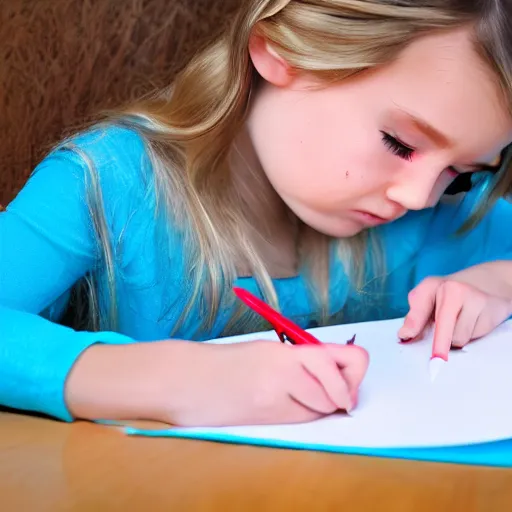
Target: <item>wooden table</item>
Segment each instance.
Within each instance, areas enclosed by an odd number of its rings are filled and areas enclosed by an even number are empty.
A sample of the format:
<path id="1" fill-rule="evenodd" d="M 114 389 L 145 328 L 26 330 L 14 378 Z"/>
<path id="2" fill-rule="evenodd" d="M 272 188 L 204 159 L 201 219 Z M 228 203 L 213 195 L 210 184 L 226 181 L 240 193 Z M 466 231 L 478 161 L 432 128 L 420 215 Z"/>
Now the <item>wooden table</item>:
<path id="1" fill-rule="evenodd" d="M 512 471 L 499 469 L 371 458 L 221 444 L 198 441 L 129 437 L 112 428 L 81 422 L 70 425 L 44 419 L 0 412 L 0 510 L 7 512 L 56 512 L 65 510 L 98 512 L 133 511 L 149 512 L 168 511 L 306 511 L 423 512 L 446 511 L 483 512 L 512 511 Z"/>

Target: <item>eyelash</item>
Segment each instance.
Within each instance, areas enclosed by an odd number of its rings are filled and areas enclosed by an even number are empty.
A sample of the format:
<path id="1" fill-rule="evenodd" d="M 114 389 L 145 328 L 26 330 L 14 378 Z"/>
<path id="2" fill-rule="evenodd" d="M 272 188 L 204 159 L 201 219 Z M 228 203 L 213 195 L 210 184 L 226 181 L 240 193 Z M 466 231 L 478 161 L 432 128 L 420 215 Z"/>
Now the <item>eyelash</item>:
<path id="1" fill-rule="evenodd" d="M 382 140 L 386 147 L 394 154 L 400 158 L 405 159 L 403 160 L 411 161 L 414 153 L 414 149 L 404 144 L 394 137 L 389 134 L 385 132 L 381 131 L 382 136 Z"/>
<path id="2" fill-rule="evenodd" d="M 385 132 L 381 131 L 382 137 L 383 142 L 386 146 L 392 153 L 405 160 L 411 161 L 415 150 L 412 148 L 404 144 L 394 137 L 389 134 Z M 452 167 L 447 168 L 456 175 L 463 174 Z"/>

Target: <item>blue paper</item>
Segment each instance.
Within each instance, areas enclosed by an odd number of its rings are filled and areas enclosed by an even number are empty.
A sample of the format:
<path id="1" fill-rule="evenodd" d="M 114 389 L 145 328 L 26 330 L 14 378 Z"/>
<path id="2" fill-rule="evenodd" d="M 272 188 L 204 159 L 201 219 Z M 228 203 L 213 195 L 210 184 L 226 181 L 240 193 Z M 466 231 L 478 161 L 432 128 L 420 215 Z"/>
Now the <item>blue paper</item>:
<path id="1" fill-rule="evenodd" d="M 431 448 L 385 449 L 375 449 L 356 447 L 343 447 L 319 444 L 311 445 L 303 445 L 285 441 L 280 439 L 264 439 L 246 438 L 212 432 L 200 434 L 175 429 L 149 430 L 126 427 L 125 432 L 130 435 L 153 437 L 165 437 L 187 439 L 196 439 L 234 444 L 240 444 L 302 450 L 307 450 L 357 455 L 439 462 L 500 467 L 512 467 L 512 440 L 506 440 L 489 443 L 484 443 L 466 446 L 458 446 Z"/>

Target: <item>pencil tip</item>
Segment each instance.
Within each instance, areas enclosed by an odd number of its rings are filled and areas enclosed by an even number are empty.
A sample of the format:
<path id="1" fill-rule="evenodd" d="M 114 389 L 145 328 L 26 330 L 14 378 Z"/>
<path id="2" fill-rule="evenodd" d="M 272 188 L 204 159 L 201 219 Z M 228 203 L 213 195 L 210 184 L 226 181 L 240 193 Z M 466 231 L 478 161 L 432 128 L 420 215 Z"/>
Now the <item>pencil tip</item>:
<path id="1" fill-rule="evenodd" d="M 355 344 L 356 334 L 354 334 L 353 337 L 346 341 L 346 344 L 349 345 L 353 345 Z"/>
<path id="2" fill-rule="evenodd" d="M 440 372 L 442 367 L 446 364 L 446 361 L 439 357 L 433 357 L 430 361 L 429 366 L 430 382 L 434 382 Z"/>

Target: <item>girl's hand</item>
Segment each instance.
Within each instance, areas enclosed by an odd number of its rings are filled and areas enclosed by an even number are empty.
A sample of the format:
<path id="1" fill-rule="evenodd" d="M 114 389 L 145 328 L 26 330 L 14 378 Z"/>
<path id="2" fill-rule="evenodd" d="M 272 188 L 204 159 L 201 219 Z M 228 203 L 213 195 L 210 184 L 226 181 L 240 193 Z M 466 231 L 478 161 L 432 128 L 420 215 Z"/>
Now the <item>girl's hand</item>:
<path id="1" fill-rule="evenodd" d="M 306 422 L 340 410 L 350 410 L 356 405 L 358 389 L 367 369 L 368 359 L 366 351 L 360 347 L 329 344 L 321 346 L 290 346 L 268 340 L 224 345 L 203 345 L 188 343 L 184 346 L 179 368 L 174 367 L 174 375 L 169 375 L 171 385 L 167 392 L 168 407 L 164 421 L 184 426 L 210 426 Z"/>
<path id="2" fill-rule="evenodd" d="M 402 341 L 409 341 L 420 336 L 430 323 L 434 322 L 433 356 L 447 360 L 449 351 L 451 347 L 461 348 L 473 340 L 481 337 L 491 332 L 512 314 L 511 300 L 502 295 L 486 292 L 485 289 L 491 289 L 489 281 L 483 282 L 481 288 L 465 281 L 464 271 L 446 278 L 432 277 L 426 279 L 410 292 L 409 297 L 410 309 L 398 334 Z M 472 270 L 467 276 L 478 275 Z"/>
<path id="3" fill-rule="evenodd" d="M 339 409 L 350 409 L 356 405 L 358 389 L 368 367 L 368 354 L 362 347 L 328 344 L 317 346 L 290 346 L 268 341 L 260 341 L 223 345 L 197 343 L 186 341 L 162 341 L 120 345 L 94 345 L 85 351 L 75 364 L 66 381 L 65 398 L 72 417 L 81 419 L 128 420 L 145 419 L 186 426 L 209 426 L 306 422 L 334 412 Z"/>

